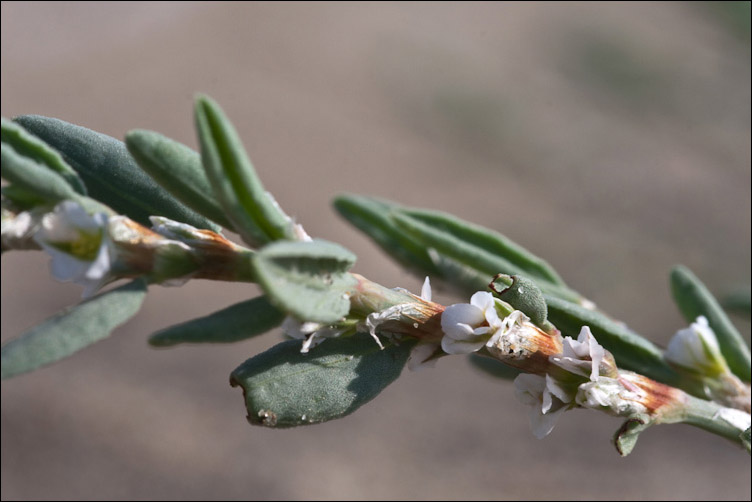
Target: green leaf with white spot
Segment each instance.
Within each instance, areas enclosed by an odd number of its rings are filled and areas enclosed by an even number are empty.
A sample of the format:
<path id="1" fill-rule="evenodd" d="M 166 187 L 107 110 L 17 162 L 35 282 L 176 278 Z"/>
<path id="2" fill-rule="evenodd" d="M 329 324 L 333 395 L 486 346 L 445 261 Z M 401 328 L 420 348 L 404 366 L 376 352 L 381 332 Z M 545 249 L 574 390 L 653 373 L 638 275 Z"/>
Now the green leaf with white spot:
<path id="1" fill-rule="evenodd" d="M 315 240 L 310 242 L 280 241 L 266 246 L 258 251 L 252 258 L 252 265 L 259 284 L 274 305 L 302 320 L 329 323 L 337 322 L 349 312 L 349 297 L 351 289 L 357 282 L 348 271 L 355 262 L 356 256 L 340 245 L 322 240 Z"/>
<path id="2" fill-rule="evenodd" d="M 126 135 L 125 142 L 128 149 L 140 167 L 165 189 L 188 207 L 209 219 L 227 228 L 233 228 L 220 204 L 214 196 L 211 185 L 202 165 L 200 155 L 188 147 L 156 132 L 144 130 L 131 130 Z"/>
<path id="3" fill-rule="evenodd" d="M 147 291 L 146 283 L 139 279 L 112 290 L 100 294 L 75 306 L 69 307 L 4 345 L 1 352 L 2 368 L 2 379 L 9 378 L 44 366 L 69 356 L 86 347 L 109 336 L 113 330 L 127 321 L 137 313 L 141 306 Z"/>
<path id="4" fill-rule="evenodd" d="M 3 143 L 7 143 L 20 155 L 35 161 L 60 175 L 76 192 L 82 195 L 87 195 L 86 188 L 77 173 L 64 160 L 60 154 L 42 140 L 31 134 L 18 124 L 6 119 L 2 118 L 1 122 L 0 135 Z"/>
<path id="5" fill-rule="evenodd" d="M 743 380 L 749 382 L 751 378 L 751 368 L 750 351 L 741 335 L 720 306 L 715 298 L 701 281 L 686 267 L 679 265 L 673 268 L 671 272 L 671 289 L 676 303 L 687 322 L 692 323 L 701 315 L 706 317 L 710 326 L 716 335 L 722 353 L 729 367 L 733 373 Z"/>
<path id="6" fill-rule="evenodd" d="M 199 96 L 195 103 L 195 120 L 198 137 L 201 148 L 201 159 L 215 196 L 233 227 L 249 245 L 257 247 L 278 240 L 296 240 L 292 221 L 264 189 L 234 127 L 217 103 L 206 96 Z"/>
<path id="7" fill-rule="evenodd" d="M 26 115 L 13 119 L 29 132 L 44 141 L 61 154 L 63 158 L 79 175 L 86 185 L 90 197 L 104 203 L 118 213 L 125 215 L 147 227 L 151 225 L 148 217 L 152 215 L 164 216 L 173 220 L 187 223 L 196 227 L 216 231 L 221 230 L 218 226 L 184 205 L 156 183 L 138 166 L 129 153 L 124 143 L 112 137 L 57 119 L 33 115 Z"/>
<path id="8" fill-rule="evenodd" d="M 329 339 L 305 354 L 301 353 L 301 340 L 286 341 L 248 360 L 232 372 L 230 379 L 231 385 L 242 387 L 250 424 L 281 428 L 319 423 L 343 417 L 350 414 L 375 397 L 400 376 L 415 341 L 404 341 L 397 345 L 388 342 L 382 351 L 372 338 L 364 334 L 357 334 L 350 337 Z"/>
<path id="9" fill-rule="evenodd" d="M 244 340 L 264 333 L 280 325 L 284 318 L 284 313 L 272 305 L 265 296 L 261 296 L 256 298 L 238 303 L 208 315 L 187 321 L 156 332 L 149 339 L 150 345 L 158 347 L 166 347 L 186 343 L 229 343 Z"/>

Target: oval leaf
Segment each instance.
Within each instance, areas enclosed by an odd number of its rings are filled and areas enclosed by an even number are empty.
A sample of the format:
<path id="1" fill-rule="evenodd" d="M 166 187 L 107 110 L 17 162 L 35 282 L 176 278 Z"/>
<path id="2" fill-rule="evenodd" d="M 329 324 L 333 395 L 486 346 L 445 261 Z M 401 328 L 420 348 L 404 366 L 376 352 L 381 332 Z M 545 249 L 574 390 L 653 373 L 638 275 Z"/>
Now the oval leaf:
<path id="1" fill-rule="evenodd" d="M 342 246 L 322 240 L 308 242 L 280 241 L 264 247 L 252 257 L 252 263 L 258 282 L 273 304 L 301 320 L 328 323 L 337 322 L 348 313 L 350 305 L 349 300 L 349 291 L 357 281 L 347 272 L 355 262 L 355 256 Z"/>
<path id="2" fill-rule="evenodd" d="M 284 239 L 295 240 L 291 220 L 264 189 L 250 161 L 235 129 L 218 104 L 206 96 L 198 96 L 195 105 L 195 118 L 198 137 L 201 147 L 201 158 L 216 197 L 234 228 L 250 246 L 261 246 L 267 243 Z"/>
<path id="3" fill-rule="evenodd" d="M 61 311 L 2 347 L 2 379 L 24 373 L 67 357 L 84 348 L 109 336 L 114 329 L 124 323 L 136 314 L 141 306 L 147 290 L 145 281 L 139 279 L 114 289 L 100 294 L 84 302 Z"/>
<path id="4" fill-rule="evenodd" d="M 344 417 L 374 398 L 399 376 L 414 345 L 414 341 L 405 341 L 397 345 L 389 344 L 381 351 L 370 336 L 356 335 L 351 337 L 330 339 L 306 354 L 300 352 L 301 340 L 286 341 L 246 361 L 231 374 L 230 381 L 232 386 L 242 386 L 250 424 L 281 428 L 313 424 Z"/>
<path id="5" fill-rule="evenodd" d="M 671 272 L 671 288 L 675 300 L 686 321 L 690 323 L 694 322 L 698 316 L 702 315 L 706 317 L 718 340 L 723 355 L 733 373 L 743 380 L 749 382 L 751 378 L 750 357 L 750 351 L 741 335 L 732 323 L 714 297 L 701 281 L 687 268 L 679 265 L 674 267 Z"/>
<path id="6" fill-rule="evenodd" d="M 118 213 L 126 215 L 145 226 L 150 227 L 149 215 L 157 215 L 187 223 L 196 227 L 218 231 L 219 227 L 185 206 L 152 180 L 135 162 L 122 142 L 109 136 L 53 118 L 31 115 L 27 115 L 14 119 L 28 131 L 43 140 L 61 153 L 68 164 L 81 176 L 89 192 L 89 196 L 106 204 Z"/>
<path id="7" fill-rule="evenodd" d="M 38 138 L 25 131 L 20 125 L 2 117 L 2 123 L 0 136 L 3 142 L 9 144 L 19 154 L 29 158 L 59 174 L 78 194 L 86 195 L 86 188 L 78 175 L 63 159 L 59 153 Z"/>
<path id="8" fill-rule="evenodd" d="M 134 130 L 127 133 L 125 140 L 126 146 L 140 167 L 158 183 L 184 204 L 197 212 L 227 228 L 233 228 L 220 204 L 213 195 L 212 188 L 202 165 L 200 155 L 188 147 L 156 132 L 144 130 Z"/>
<path id="9" fill-rule="evenodd" d="M 184 322 L 167 328 L 155 333 L 148 339 L 151 346 L 164 347 L 172 346 L 183 343 L 228 343 L 247 339 L 266 332 L 281 324 L 284 318 L 284 313 L 271 305 L 266 297 L 262 296 L 238 303 L 209 315 Z"/>

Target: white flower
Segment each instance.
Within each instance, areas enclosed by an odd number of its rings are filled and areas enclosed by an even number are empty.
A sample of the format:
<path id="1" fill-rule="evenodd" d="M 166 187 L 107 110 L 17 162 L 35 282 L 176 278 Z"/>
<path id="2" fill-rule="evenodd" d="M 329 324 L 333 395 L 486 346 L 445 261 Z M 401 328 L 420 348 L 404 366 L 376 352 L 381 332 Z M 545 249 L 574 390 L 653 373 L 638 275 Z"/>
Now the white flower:
<path id="1" fill-rule="evenodd" d="M 672 337 L 664 354 L 664 358 L 669 362 L 690 371 L 711 376 L 717 376 L 729 372 L 726 361 L 721 353 L 716 336 L 704 316 L 700 316 L 689 327 L 679 331 Z"/>
<path id="2" fill-rule="evenodd" d="M 573 396 L 556 381 L 548 375 L 542 376 L 522 373 L 514 379 L 516 397 L 523 403 L 531 406 L 530 415 L 530 421 L 533 434 L 540 440 L 551 432 L 561 414 L 565 411 L 573 407 Z"/>
<path id="3" fill-rule="evenodd" d="M 474 352 L 482 348 L 497 331 L 505 325 L 499 318 L 495 308 L 495 299 L 491 293 L 479 291 L 472 296 L 469 304 L 455 304 L 447 307 L 442 315 L 441 324 L 444 335 L 441 342 L 442 349 L 449 354 L 464 354 Z"/>
<path id="4" fill-rule="evenodd" d="M 61 281 L 72 281 L 85 286 L 83 294 L 84 298 L 92 295 L 110 279 L 109 274 L 112 260 L 111 253 L 112 246 L 107 234 L 107 215 L 103 213 L 89 214 L 78 203 L 71 201 L 63 201 L 54 208 L 53 212 L 45 214 L 42 218 L 40 229 L 34 234 L 34 241 L 52 256 L 51 268 L 52 276 Z"/>
<path id="5" fill-rule="evenodd" d="M 290 337 L 304 340 L 300 353 L 308 353 L 309 349 L 321 343 L 324 339 L 337 337 L 344 333 L 347 329 L 324 325 L 314 322 L 301 322 L 293 317 L 287 316 L 282 324 L 282 330 Z"/>
<path id="6" fill-rule="evenodd" d="M 598 377 L 579 386 L 575 400 L 578 405 L 587 408 L 607 411 L 614 415 L 630 417 L 648 412 L 646 408 L 640 401 L 641 397 L 638 387 L 631 385 L 627 388 L 618 378 Z"/>
<path id="7" fill-rule="evenodd" d="M 549 357 L 551 362 L 572 373 L 590 378 L 591 380 L 595 380 L 599 375 L 599 370 L 601 363 L 606 355 L 605 349 L 598 343 L 592 334 L 588 326 L 583 326 L 578 337 L 577 342 L 568 336 L 563 338 L 563 350 L 561 355 L 553 356 Z"/>

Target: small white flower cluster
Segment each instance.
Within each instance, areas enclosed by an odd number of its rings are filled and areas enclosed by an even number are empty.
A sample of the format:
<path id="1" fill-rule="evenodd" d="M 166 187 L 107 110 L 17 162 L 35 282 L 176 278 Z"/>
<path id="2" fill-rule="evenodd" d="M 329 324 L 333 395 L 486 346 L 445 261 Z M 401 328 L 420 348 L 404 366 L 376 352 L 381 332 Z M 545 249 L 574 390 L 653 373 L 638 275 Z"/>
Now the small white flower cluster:
<path id="1" fill-rule="evenodd" d="M 479 350 L 484 346 L 493 346 L 499 338 L 503 337 L 521 323 L 529 320 L 521 311 L 515 311 L 501 320 L 496 309 L 496 301 L 492 294 L 488 292 L 479 291 L 472 295 L 469 304 L 455 304 L 447 307 L 442 315 L 441 324 L 444 335 L 441 342 L 442 349 L 449 354 L 468 354 Z"/>

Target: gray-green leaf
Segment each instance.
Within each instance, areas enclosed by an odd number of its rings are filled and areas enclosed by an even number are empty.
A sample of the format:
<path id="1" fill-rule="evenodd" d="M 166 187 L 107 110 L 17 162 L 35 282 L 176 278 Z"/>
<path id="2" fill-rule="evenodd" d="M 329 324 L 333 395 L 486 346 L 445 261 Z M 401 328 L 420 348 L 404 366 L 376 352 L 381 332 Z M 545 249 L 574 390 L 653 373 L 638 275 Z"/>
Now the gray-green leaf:
<path id="1" fill-rule="evenodd" d="M 242 386 L 250 424 L 282 428 L 318 423 L 343 417 L 351 413 L 375 397 L 397 378 L 405 365 L 414 341 L 403 341 L 398 345 L 388 344 L 382 351 L 371 337 L 361 334 L 350 337 L 329 339 L 305 355 L 300 352 L 301 340 L 286 341 L 246 361 L 230 375 L 231 386 Z"/>
<path id="2" fill-rule="evenodd" d="M 273 304 L 303 321 L 313 321 L 325 323 L 333 323 L 344 317 L 349 311 L 349 292 L 356 281 L 348 272 L 356 260 L 355 255 L 343 247 L 333 243 L 321 240 L 309 242 L 281 241 L 267 245 L 253 256 L 252 263 L 258 282 Z"/>
<path id="3" fill-rule="evenodd" d="M 60 154 L 40 139 L 29 133 L 18 124 L 6 119 L 2 118 L 1 136 L 2 142 L 9 144 L 18 154 L 29 158 L 45 166 L 58 174 L 77 192 L 82 195 L 87 195 L 86 188 L 77 173 L 65 162 Z"/>
<path id="4" fill-rule="evenodd" d="M 55 203 L 67 199 L 78 199 L 80 196 L 62 176 L 31 158 L 20 154 L 8 144 L 4 142 L 0 146 L 0 158 L 2 166 L 2 177 L 25 192 L 41 198 L 50 203 Z"/>
<path id="5" fill-rule="evenodd" d="M 472 223 L 463 220 L 444 212 L 421 209 L 406 208 L 401 211 L 407 215 L 432 227 L 450 234 L 463 241 L 497 256 L 502 257 L 525 273 L 533 278 L 561 286 L 566 285 L 557 272 L 547 262 L 501 234 Z"/>
<path id="6" fill-rule="evenodd" d="M 183 343 L 230 343 L 250 338 L 264 333 L 278 326 L 284 318 L 284 313 L 272 306 L 264 295 L 256 298 L 238 303 L 203 317 L 193 319 L 167 328 L 152 334 L 148 341 L 152 346 L 165 347 L 172 346 Z"/>
<path id="7" fill-rule="evenodd" d="M 200 228 L 218 231 L 219 227 L 181 203 L 156 183 L 143 171 L 137 165 L 122 142 L 109 136 L 53 118 L 31 115 L 26 115 L 14 119 L 28 131 L 41 139 L 60 152 L 67 163 L 81 176 L 89 192 L 89 196 L 106 204 L 118 213 L 126 215 L 147 227 L 151 225 L 148 217 L 152 215 L 162 216 Z"/>
<path id="8" fill-rule="evenodd" d="M 100 294 L 84 302 L 61 311 L 2 347 L 2 379 L 24 373 L 67 357 L 84 348 L 109 336 L 114 329 L 124 323 L 136 314 L 140 308 L 146 293 L 146 283 L 139 279 L 112 290 Z"/>
<path id="9" fill-rule="evenodd" d="M 401 264 L 420 275 L 424 274 L 433 277 L 440 277 L 444 275 L 435 265 L 423 244 L 404 232 L 390 217 L 390 212 L 398 206 L 393 203 L 374 198 L 351 194 L 344 194 L 336 197 L 333 203 L 335 208 L 344 218 L 371 238 L 386 252 Z"/>
<path id="10" fill-rule="evenodd" d="M 125 142 L 129 151 L 142 169 L 146 172 L 158 183 L 184 204 L 197 212 L 227 228 L 233 228 L 220 204 L 213 195 L 212 188 L 202 165 L 200 155 L 188 147 L 156 132 L 144 130 L 132 130 L 126 134 Z"/>
<path id="11" fill-rule="evenodd" d="M 234 228 L 249 245 L 256 246 L 283 239 L 295 240 L 291 219 L 282 210 L 264 189 L 235 129 L 218 104 L 206 96 L 199 96 L 195 103 L 195 118 L 203 165 L 216 197 Z"/>
<path id="12" fill-rule="evenodd" d="M 687 322 L 694 322 L 698 316 L 702 315 L 706 317 L 718 340 L 721 351 L 729 367 L 738 377 L 747 382 L 751 381 L 750 351 L 743 338 L 710 292 L 700 280 L 686 267 L 679 265 L 673 268 L 671 272 L 671 288 L 675 301 Z"/>

